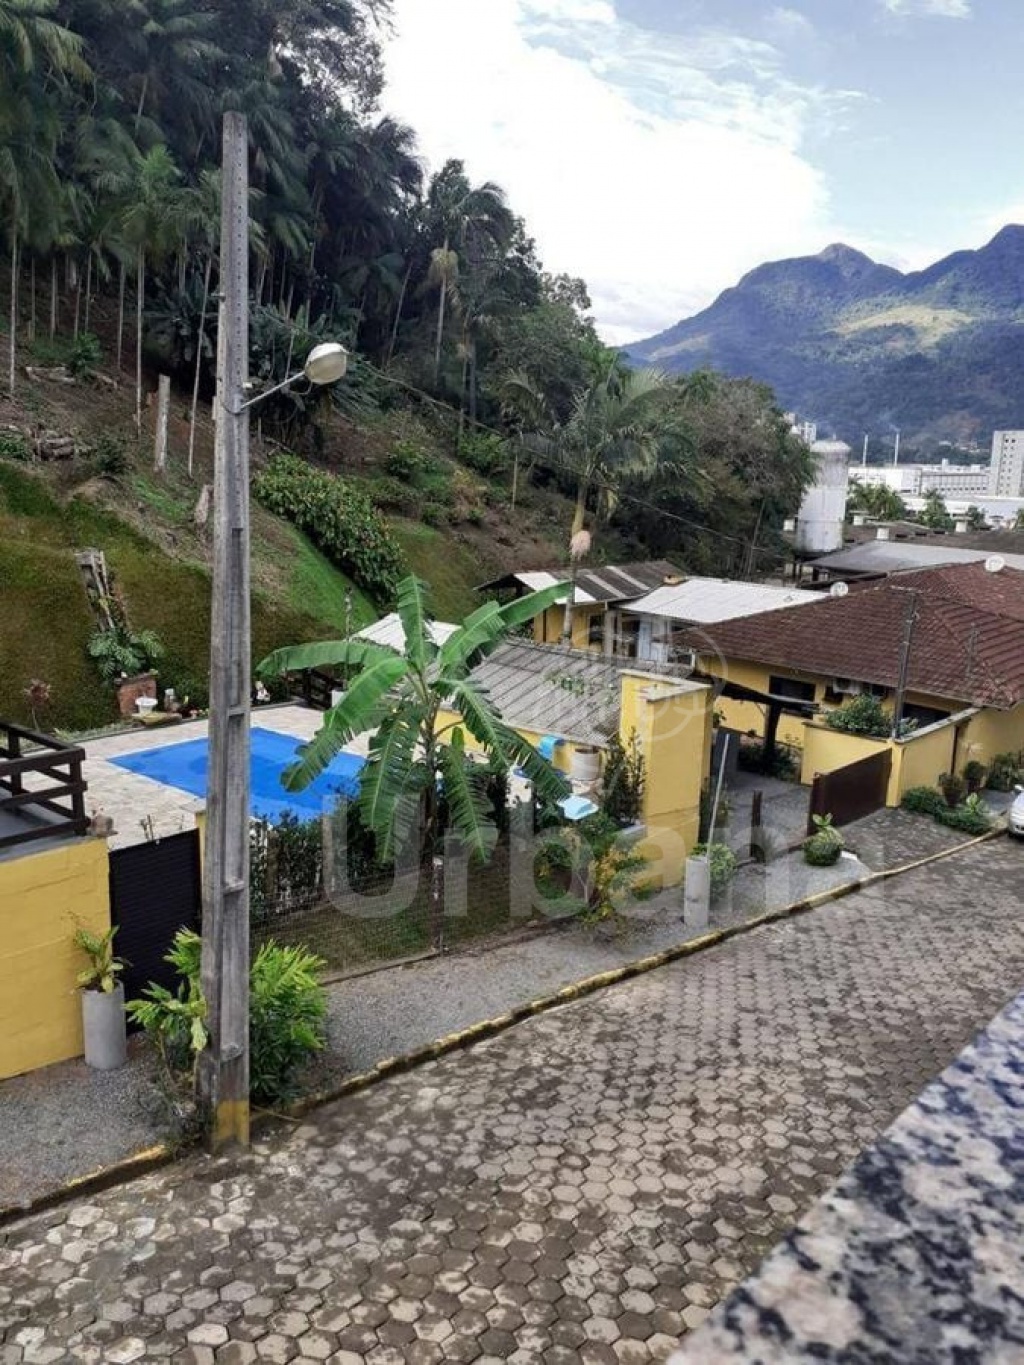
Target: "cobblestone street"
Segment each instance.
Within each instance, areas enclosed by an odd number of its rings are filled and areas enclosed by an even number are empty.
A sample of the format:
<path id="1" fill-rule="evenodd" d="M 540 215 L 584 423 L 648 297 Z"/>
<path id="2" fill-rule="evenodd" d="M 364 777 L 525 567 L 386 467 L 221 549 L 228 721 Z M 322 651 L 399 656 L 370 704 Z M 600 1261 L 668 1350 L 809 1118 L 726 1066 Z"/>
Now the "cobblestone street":
<path id="1" fill-rule="evenodd" d="M 368 1362 L 513 1361 L 543 1364 L 662 1361 L 842 1170 L 1020 989 L 1024 978 L 1024 849 L 1002 839 L 785 923 L 770 926 L 522 1025 L 488 1042 L 318 1111 L 306 1121 L 268 1135 L 241 1161 L 190 1157 L 160 1173 L 0 1231 L 0 1365 L 21 1361 Z"/>

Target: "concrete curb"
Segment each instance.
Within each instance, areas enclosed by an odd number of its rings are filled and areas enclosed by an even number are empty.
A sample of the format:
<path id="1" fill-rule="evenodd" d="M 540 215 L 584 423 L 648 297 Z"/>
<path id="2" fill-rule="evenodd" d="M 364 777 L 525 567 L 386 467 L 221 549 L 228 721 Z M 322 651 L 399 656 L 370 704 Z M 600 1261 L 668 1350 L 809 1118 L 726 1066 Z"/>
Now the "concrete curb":
<path id="1" fill-rule="evenodd" d="M 999 827 L 982 836 L 903 865 L 851 881 L 736 925 L 716 930 L 619 967 L 589 977 L 496 1016 L 444 1036 L 413 1051 L 379 1061 L 371 1070 L 353 1076 L 328 1090 L 309 1096 L 281 1111 L 255 1115 L 254 1128 L 302 1117 L 318 1108 L 360 1092 L 388 1078 L 406 1073 L 424 1064 L 490 1039 L 529 1019 L 719 945 L 760 928 L 802 915 L 864 889 L 961 853 L 1001 836 L 1005 831 Z M 127 1183 L 170 1163 L 192 1147 L 158 1145 L 70 1182 L 24 1205 L 0 1208 L 0 1228 L 51 1209 L 75 1197 L 98 1193 L 119 1184 Z"/>

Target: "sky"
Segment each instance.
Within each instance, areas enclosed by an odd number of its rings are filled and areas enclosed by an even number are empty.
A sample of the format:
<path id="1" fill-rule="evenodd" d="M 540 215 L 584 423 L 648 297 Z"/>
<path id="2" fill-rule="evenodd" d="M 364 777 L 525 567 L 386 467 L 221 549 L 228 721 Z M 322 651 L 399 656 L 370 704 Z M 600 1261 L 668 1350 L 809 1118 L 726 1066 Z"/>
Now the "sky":
<path id="1" fill-rule="evenodd" d="M 844 241 L 900 268 L 918 268 L 956 249 L 981 245 L 1008 221 L 1024 221 L 1024 146 L 1022 142 L 1024 32 L 1017 0 L 592 0 L 394 0 L 394 30 L 386 45 L 385 110 L 414 126 L 429 169 L 459 156 L 473 179 L 499 182 L 535 239 L 546 268 L 586 278 L 601 334 L 615 345 L 652 334 L 697 311 L 753 266 Z"/>

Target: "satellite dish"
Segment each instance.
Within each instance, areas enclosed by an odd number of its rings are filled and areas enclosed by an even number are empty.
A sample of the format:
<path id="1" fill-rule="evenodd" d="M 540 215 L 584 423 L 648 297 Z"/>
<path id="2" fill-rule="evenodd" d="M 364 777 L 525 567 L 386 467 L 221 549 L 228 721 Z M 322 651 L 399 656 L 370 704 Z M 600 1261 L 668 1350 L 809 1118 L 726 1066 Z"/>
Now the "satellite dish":
<path id="1" fill-rule="evenodd" d="M 1001 572 L 1006 566 L 1006 561 L 1001 555 L 994 555 L 989 557 L 985 560 L 984 565 L 986 571 L 993 574 Z"/>
<path id="2" fill-rule="evenodd" d="M 830 589 L 830 597 L 838 599 L 848 596 L 849 591 L 849 587 L 847 583 L 839 581 L 833 584 Z"/>

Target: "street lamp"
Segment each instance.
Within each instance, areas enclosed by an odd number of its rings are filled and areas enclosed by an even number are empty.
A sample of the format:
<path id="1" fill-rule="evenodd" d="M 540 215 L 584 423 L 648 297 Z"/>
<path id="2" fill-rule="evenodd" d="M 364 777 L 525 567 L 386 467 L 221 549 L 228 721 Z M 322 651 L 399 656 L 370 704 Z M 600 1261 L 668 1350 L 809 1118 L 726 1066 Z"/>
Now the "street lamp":
<path id="1" fill-rule="evenodd" d="M 197 1090 L 213 1151 L 230 1142 L 249 1144 L 249 879 L 251 648 L 249 508 L 249 406 L 303 377 L 320 386 L 341 379 L 347 367 L 348 353 L 338 343 L 322 343 L 312 349 L 303 370 L 273 388 L 248 399 L 249 226 L 247 121 L 243 115 L 229 111 L 224 117 L 220 265 L 221 280 L 217 361 L 208 790 L 203 886 L 201 979 L 207 1010 L 208 1043 L 198 1057 Z"/>

